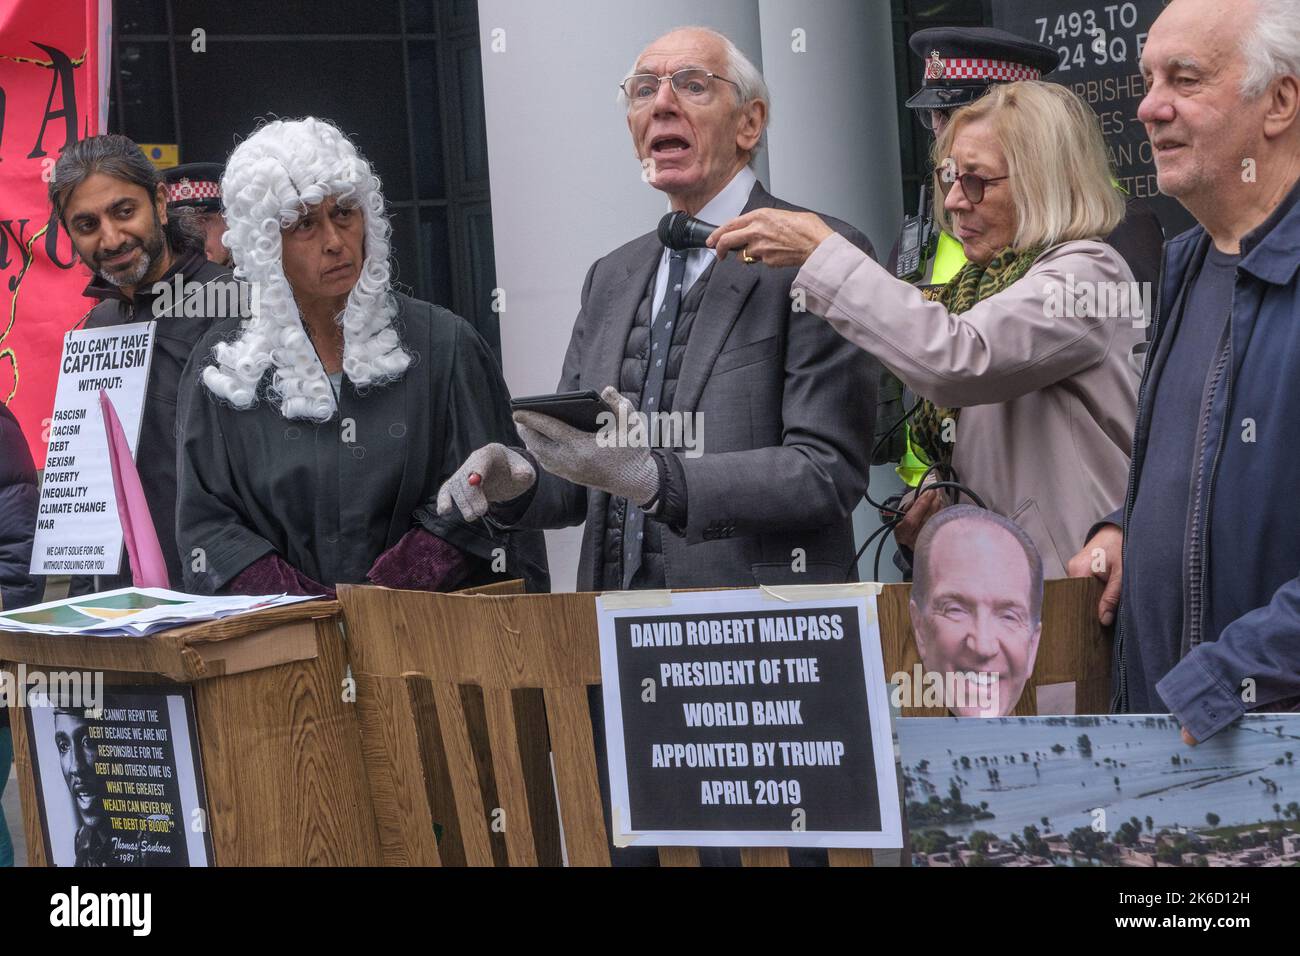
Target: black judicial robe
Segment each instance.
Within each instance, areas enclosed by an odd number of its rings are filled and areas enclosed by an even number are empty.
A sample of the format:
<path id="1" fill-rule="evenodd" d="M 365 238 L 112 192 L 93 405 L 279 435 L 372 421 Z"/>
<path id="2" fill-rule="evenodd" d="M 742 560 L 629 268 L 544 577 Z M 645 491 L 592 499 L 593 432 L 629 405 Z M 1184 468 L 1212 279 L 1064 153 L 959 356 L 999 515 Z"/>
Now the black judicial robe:
<path id="1" fill-rule="evenodd" d="M 304 574 L 323 584 L 363 583 L 375 559 L 417 526 L 482 559 L 463 586 L 522 576 L 532 591 L 549 589 L 543 540 L 540 532 L 501 532 L 484 523 L 437 515 L 436 492 L 474 449 L 491 442 L 521 446 L 511 418 L 508 391 L 490 348 L 465 320 L 446 310 L 399 294 L 395 326 L 413 360 L 399 380 L 360 392 L 344 375 L 335 416 L 325 423 L 286 419 L 265 395 L 272 373 L 263 378 L 258 404 L 242 411 L 217 398 L 202 384 L 201 371 L 211 363 L 214 344 L 238 335 L 239 320 L 222 321 L 203 339 L 186 368 L 179 401 L 180 440 L 178 451 L 179 498 L 177 536 L 187 592 L 215 593 L 255 560 L 274 551 Z M 489 567 L 497 548 L 506 548 L 506 573 L 492 573 Z"/>

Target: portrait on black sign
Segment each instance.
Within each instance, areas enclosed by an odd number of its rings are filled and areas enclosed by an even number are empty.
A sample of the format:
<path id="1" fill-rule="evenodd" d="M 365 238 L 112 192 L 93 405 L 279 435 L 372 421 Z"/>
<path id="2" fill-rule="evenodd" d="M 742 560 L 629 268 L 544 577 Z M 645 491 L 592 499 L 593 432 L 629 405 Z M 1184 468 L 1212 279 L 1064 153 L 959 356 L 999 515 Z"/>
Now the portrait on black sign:
<path id="1" fill-rule="evenodd" d="M 34 693 L 24 709 L 46 864 L 61 867 L 163 867 L 211 865 L 211 851 L 201 770 L 189 693 L 172 688 L 109 688 L 97 710 L 51 705 L 44 694 Z"/>

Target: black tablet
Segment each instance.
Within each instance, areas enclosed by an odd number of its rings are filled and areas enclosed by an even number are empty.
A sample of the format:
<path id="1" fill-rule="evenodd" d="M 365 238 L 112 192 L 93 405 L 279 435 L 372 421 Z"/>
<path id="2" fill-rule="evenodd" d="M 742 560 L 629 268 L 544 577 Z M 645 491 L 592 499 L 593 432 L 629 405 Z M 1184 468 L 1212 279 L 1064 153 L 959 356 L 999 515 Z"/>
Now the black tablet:
<path id="1" fill-rule="evenodd" d="M 612 411 L 595 390 L 585 390 L 515 398 L 511 400 L 512 411 L 523 410 L 535 412 L 553 417 L 581 431 L 594 433 L 600 430 L 600 421 L 598 417 L 602 412 Z"/>

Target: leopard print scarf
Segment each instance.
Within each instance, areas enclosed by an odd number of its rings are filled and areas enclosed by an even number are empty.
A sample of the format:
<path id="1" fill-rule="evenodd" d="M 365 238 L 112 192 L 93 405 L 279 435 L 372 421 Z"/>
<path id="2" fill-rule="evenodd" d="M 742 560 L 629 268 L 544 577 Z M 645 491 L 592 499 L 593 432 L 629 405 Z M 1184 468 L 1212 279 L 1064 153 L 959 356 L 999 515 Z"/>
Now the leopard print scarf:
<path id="1" fill-rule="evenodd" d="M 1004 290 L 1024 276 L 1043 251 L 1043 246 L 1035 246 L 1019 252 L 1009 247 L 998 254 L 984 267 L 969 261 L 946 285 L 922 289 L 925 298 L 942 303 L 950 313 L 959 314 L 965 312 L 981 301 Z M 941 407 L 924 398 L 912 418 L 910 428 L 913 442 L 928 459 L 927 463 L 939 466 L 944 472 L 950 469 L 955 440 L 955 428 L 961 409 Z"/>

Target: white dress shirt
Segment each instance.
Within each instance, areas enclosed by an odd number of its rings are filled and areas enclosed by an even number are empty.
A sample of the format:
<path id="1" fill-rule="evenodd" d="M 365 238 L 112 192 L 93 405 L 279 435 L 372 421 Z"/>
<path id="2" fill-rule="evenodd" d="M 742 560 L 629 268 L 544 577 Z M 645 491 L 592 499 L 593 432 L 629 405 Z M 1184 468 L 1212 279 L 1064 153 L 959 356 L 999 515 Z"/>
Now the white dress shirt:
<path id="1" fill-rule="evenodd" d="M 758 181 L 751 167 L 744 166 L 719 193 L 696 214 L 695 218 L 717 225 L 721 225 L 741 215 L 748 201 L 754 185 Z M 711 249 L 692 249 L 687 251 L 684 282 L 682 292 L 683 297 L 716 258 L 716 252 Z M 651 315 L 652 324 L 659 313 L 667 292 L 670 250 L 665 248 L 657 271 Z"/>

